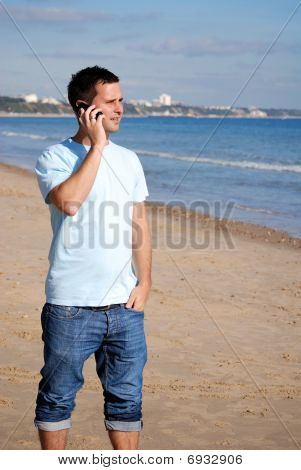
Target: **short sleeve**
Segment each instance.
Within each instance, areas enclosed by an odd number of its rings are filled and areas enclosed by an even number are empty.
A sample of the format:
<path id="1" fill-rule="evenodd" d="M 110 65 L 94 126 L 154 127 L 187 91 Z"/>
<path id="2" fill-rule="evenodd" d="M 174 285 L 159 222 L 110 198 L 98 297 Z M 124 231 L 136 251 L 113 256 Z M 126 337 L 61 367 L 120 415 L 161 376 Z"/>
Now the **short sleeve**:
<path id="1" fill-rule="evenodd" d="M 45 150 L 40 156 L 37 161 L 35 168 L 35 172 L 37 176 L 39 187 L 43 197 L 46 204 L 50 204 L 48 197 L 49 192 L 56 186 L 64 181 L 69 178 L 72 172 L 64 159 L 60 157 L 60 155 L 49 150 Z"/>
<path id="2" fill-rule="evenodd" d="M 140 161 L 138 156 L 135 153 L 135 158 L 136 180 L 136 184 L 134 188 L 133 195 L 133 202 L 141 202 L 145 200 L 145 198 L 149 196 L 148 188 L 147 185 L 144 173 L 143 168 Z"/>

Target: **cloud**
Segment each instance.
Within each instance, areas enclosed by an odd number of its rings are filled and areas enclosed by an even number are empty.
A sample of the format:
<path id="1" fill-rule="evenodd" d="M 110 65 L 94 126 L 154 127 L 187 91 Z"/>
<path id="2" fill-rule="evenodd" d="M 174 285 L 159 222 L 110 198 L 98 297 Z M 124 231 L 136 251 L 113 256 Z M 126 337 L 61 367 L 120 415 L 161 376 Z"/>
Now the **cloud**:
<path id="1" fill-rule="evenodd" d="M 36 7 L 27 7 L 17 6 L 9 9 L 9 12 L 16 21 L 25 22 L 60 23 L 78 23 L 88 21 L 110 20 L 111 21 L 116 19 L 116 15 L 111 14 L 103 11 L 83 11 L 70 9 L 51 7 L 44 8 Z M 5 12 L 2 11 L 2 17 Z"/>
<path id="2" fill-rule="evenodd" d="M 207 38 L 190 40 L 184 41 L 177 38 L 169 38 L 164 41 L 159 42 L 157 41 L 132 45 L 128 48 L 140 52 L 162 55 L 181 55 L 186 57 L 209 56 L 233 56 L 244 55 L 250 53 L 260 54 L 264 53 L 269 45 L 269 43 L 261 41 L 247 41 L 231 40 L 211 39 Z M 277 44 L 275 50 L 283 50 L 289 52 L 294 52 L 298 50 L 298 48 L 296 44 L 291 45 Z"/>
<path id="3" fill-rule="evenodd" d="M 159 12 L 153 11 L 151 12 L 135 12 L 126 14 L 122 16 L 121 17 L 122 21 L 133 22 L 142 22 L 152 20 L 156 20 L 162 17 L 162 12 Z"/>
<path id="4" fill-rule="evenodd" d="M 137 39 L 139 36 L 135 33 L 122 33 L 118 34 L 115 34 L 110 36 L 104 37 L 101 38 L 101 42 L 104 43 L 110 43 L 128 40 Z"/>
<path id="5" fill-rule="evenodd" d="M 158 18 L 159 13 L 155 12 L 131 13 L 123 15 L 97 10 L 78 10 L 70 8 L 48 7 L 34 7 L 29 6 L 25 7 L 21 6 L 16 6 L 9 9 L 8 10 L 15 21 L 19 22 L 51 24 L 80 24 L 80 23 L 105 21 L 136 22 L 154 20 Z M 3 9 L 0 12 L 0 19 L 4 19 L 7 16 Z"/>
<path id="6" fill-rule="evenodd" d="M 88 60 L 95 60 L 97 61 L 114 59 L 119 58 L 118 56 L 110 54 L 95 53 L 81 52 L 55 51 L 57 52 L 43 53 L 39 53 L 39 57 L 41 58 L 61 60 L 76 60 L 78 59 L 83 60 L 87 59 Z M 31 57 L 32 57 L 32 54 L 26 54 Z"/>

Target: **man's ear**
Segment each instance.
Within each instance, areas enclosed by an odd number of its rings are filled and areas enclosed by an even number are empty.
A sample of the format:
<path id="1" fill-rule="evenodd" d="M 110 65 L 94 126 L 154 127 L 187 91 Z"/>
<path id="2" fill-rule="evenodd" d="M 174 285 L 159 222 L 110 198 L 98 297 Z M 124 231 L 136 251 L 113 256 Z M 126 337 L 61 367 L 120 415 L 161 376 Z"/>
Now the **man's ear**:
<path id="1" fill-rule="evenodd" d="M 83 100 L 76 100 L 76 103 L 75 104 L 77 108 L 79 107 L 82 102 L 84 104 L 88 106 L 90 105 Z"/>

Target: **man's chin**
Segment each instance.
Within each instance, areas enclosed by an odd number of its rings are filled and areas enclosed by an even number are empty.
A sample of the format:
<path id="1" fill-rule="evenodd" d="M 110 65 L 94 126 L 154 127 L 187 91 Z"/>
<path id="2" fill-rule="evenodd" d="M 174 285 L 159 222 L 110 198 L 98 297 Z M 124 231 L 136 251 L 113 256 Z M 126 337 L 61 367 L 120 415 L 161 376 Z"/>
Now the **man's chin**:
<path id="1" fill-rule="evenodd" d="M 109 130 L 107 130 L 111 133 L 114 133 L 118 131 L 119 129 L 119 124 L 117 125 L 118 124 L 110 126 Z"/>

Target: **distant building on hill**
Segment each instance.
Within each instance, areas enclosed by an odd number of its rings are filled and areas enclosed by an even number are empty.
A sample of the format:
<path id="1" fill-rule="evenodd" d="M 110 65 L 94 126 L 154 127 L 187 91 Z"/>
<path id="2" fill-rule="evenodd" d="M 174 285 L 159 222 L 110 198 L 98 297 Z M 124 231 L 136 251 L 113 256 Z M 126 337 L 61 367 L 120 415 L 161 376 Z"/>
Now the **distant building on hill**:
<path id="1" fill-rule="evenodd" d="M 49 97 L 45 97 L 41 99 L 42 103 L 46 103 L 51 104 L 58 105 L 60 104 L 59 100 L 55 99 L 57 98 Z"/>
<path id="2" fill-rule="evenodd" d="M 136 105 L 140 105 L 148 107 L 151 107 L 152 105 L 153 104 L 149 101 L 144 99 L 132 99 L 128 101 L 130 102 L 128 103 L 132 104 L 136 106 Z"/>
<path id="3" fill-rule="evenodd" d="M 263 118 L 267 117 L 267 113 L 266 112 L 261 110 L 255 106 L 251 106 L 247 109 L 249 109 L 249 116 L 255 118 Z"/>
<path id="4" fill-rule="evenodd" d="M 160 95 L 159 100 L 160 104 L 167 106 L 170 106 L 171 104 L 171 96 L 167 94 L 164 93 Z"/>
<path id="5" fill-rule="evenodd" d="M 37 103 L 38 101 L 38 96 L 36 94 L 32 93 L 31 94 L 23 95 L 22 96 L 23 99 L 28 103 Z"/>
<path id="6" fill-rule="evenodd" d="M 171 106 L 172 102 L 171 101 L 171 96 L 167 94 L 163 93 L 164 94 L 161 94 L 159 98 L 151 100 L 151 101 L 144 99 L 133 99 L 129 100 L 129 104 L 136 106 L 154 107 L 167 106 Z"/>

